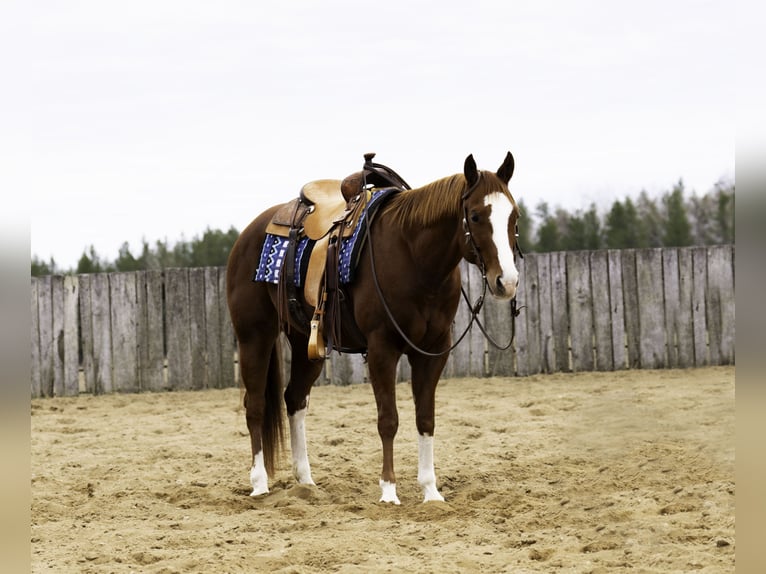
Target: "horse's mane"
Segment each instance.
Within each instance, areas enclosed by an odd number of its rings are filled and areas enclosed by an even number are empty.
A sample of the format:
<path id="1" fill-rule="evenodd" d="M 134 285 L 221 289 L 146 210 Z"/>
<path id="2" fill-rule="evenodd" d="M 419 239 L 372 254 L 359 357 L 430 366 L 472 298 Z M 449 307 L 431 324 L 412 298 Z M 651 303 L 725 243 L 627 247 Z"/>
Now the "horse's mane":
<path id="1" fill-rule="evenodd" d="M 445 177 L 415 189 L 404 191 L 395 195 L 387 204 L 384 213 L 389 214 L 392 218 L 394 224 L 403 227 L 426 227 L 446 216 L 460 217 L 461 210 L 461 197 L 466 188 L 466 180 L 462 174 L 457 174 Z"/>

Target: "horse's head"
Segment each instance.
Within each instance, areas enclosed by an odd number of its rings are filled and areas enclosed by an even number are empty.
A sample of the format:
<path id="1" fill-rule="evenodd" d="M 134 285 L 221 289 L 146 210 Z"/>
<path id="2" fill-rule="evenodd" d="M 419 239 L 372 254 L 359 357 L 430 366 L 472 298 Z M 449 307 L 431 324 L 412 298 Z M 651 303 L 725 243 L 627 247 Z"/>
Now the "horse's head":
<path id="1" fill-rule="evenodd" d="M 462 197 L 465 235 L 464 258 L 482 268 L 489 290 L 496 297 L 502 299 L 512 299 L 516 294 L 519 277 L 514 255 L 517 250 L 516 239 L 516 230 L 519 209 L 508 189 L 508 183 L 514 171 L 514 160 L 512 154 L 508 152 L 504 161 L 496 173 L 477 170 L 473 156 L 469 155 L 465 162 L 464 171 L 467 187 Z"/>

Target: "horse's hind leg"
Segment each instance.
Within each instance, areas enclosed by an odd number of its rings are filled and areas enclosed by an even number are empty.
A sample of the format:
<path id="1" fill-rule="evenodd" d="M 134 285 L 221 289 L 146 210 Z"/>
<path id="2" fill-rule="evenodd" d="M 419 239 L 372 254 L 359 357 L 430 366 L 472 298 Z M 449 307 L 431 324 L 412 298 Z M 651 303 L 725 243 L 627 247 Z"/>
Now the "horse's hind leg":
<path id="1" fill-rule="evenodd" d="M 249 340 L 239 342 L 239 356 L 240 372 L 245 388 L 244 404 L 246 421 L 251 441 L 251 449 L 253 462 L 250 473 L 250 481 L 253 489 L 250 496 L 256 496 L 268 493 L 268 477 L 269 471 L 273 472 L 274 461 L 279 445 L 279 435 L 281 431 L 278 427 L 279 422 L 273 418 L 280 415 L 272 411 L 279 408 L 279 403 L 271 395 L 281 389 L 279 355 L 275 345 L 276 337 L 256 337 Z M 275 421 L 273 425 L 269 422 L 264 421 Z"/>
<path id="2" fill-rule="evenodd" d="M 284 394 L 284 398 L 289 421 L 292 464 L 293 473 L 298 483 L 311 485 L 315 484 L 312 478 L 307 448 L 305 422 L 308 407 L 310 390 L 322 370 L 323 362 L 309 360 L 307 354 L 308 338 L 293 330 L 289 337 L 292 351 L 290 379 Z"/>

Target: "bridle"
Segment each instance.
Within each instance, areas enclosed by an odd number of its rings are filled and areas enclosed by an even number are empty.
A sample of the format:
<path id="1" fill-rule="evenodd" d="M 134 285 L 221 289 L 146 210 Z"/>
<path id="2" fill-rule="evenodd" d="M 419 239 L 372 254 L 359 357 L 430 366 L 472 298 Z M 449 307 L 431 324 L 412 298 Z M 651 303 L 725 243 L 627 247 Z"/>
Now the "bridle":
<path id="1" fill-rule="evenodd" d="M 461 285 L 461 291 L 466 302 L 472 310 L 471 320 L 468 328 L 475 321 L 487 340 L 496 348 L 500 350 L 507 350 L 512 344 L 515 334 L 515 318 L 520 314 L 520 310 L 517 306 L 517 300 L 515 296 L 510 300 L 511 309 L 512 331 L 511 337 L 507 344 L 503 345 L 497 343 L 484 327 L 478 317 L 478 313 L 483 305 L 488 285 L 486 274 L 486 264 L 472 233 L 469 218 L 467 200 L 478 186 L 483 176 L 483 171 L 479 170 L 477 180 L 468 187 L 461 197 L 463 212 L 463 227 L 466 240 L 474 254 L 481 273 L 483 286 L 482 293 L 472 307 L 466 291 Z M 518 243 L 518 223 L 515 227 L 515 238 L 513 252 L 523 259 L 523 253 Z"/>
<path id="2" fill-rule="evenodd" d="M 402 339 L 414 350 L 423 355 L 434 357 L 438 357 L 449 353 L 458 346 L 468 333 L 475 322 L 488 341 L 499 350 L 507 350 L 511 345 L 515 336 L 515 318 L 521 313 L 516 304 L 516 296 L 511 301 L 511 314 L 512 330 L 510 338 L 507 344 L 503 345 L 498 344 L 487 331 L 477 316 L 483 306 L 488 286 L 486 274 L 486 265 L 474 238 L 469 224 L 467 200 L 480 183 L 483 174 L 479 170 L 479 176 L 475 182 L 466 189 L 461 196 L 463 212 L 463 224 L 466 240 L 470 245 L 475 255 L 477 263 L 482 275 L 482 293 L 474 304 L 472 305 L 463 286 L 461 284 L 461 293 L 469 307 L 471 316 L 465 329 L 455 342 L 448 348 L 442 351 L 434 353 L 423 349 L 409 339 L 394 317 L 385 299 L 377 277 L 370 231 L 372 221 L 368 221 L 366 228 L 367 241 L 373 280 L 378 296 L 389 319 Z M 516 241 L 513 250 L 523 259 L 523 254 Z M 515 232 L 518 239 L 518 225 Z M 364 182 L 366 187 L 366 176 Z"/>

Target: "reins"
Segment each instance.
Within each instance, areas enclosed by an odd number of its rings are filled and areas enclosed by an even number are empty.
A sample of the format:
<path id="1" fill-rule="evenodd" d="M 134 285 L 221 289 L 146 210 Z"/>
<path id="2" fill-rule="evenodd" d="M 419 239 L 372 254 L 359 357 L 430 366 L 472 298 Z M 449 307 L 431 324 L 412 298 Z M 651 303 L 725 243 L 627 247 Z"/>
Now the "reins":
<path id="1" fill-rule="evenodd" d="M 461 284 L 461 292 L 470 310 L 470 318 L 466 327 L 457 340 L 448 348 L 439 352 L 431 352 L 421 348 L 408 337 L 396 320 L 386 301 L 378 280 L 374 257 L 374 252 L 370 229 L 372 221 L 368 220 L 366 228 L 366 236 L 373 280 L 379 299 L 389 319 L 402 339 L 415 351 L 425 356 L 438 357 L 449 353 L 457 347 L 465 337 L 475 322 L 487 340 L 496 348 L 500 350 L 507 350 L 511 345 L 515 336 L 515 318 L 520 314 L 520 310 L 517 306 L 515 296 L 511 301 L 511 335 L 507 344 L 503 345 L 498 344 L 487 331 L 479 319 L 478 315 L 483 306 L 488 285 L 487 281 L 484 261 L 471 233 L 468 218 L 467 207 L 465 201 L 475 189 L 481 180 L 481 171 L 475 182 L 462 194 L 461 198 L 464 214 L 463 223 L 466 239 L 470 244 L 477 258 L 479 268 L 482 275 L 482 292 L 475 304 L 471 305 L 468 295 Z M 522 250 L 516 245 L 517 252 L 523 258 Z M 367 187 L 365 173 L 363 189 Z M 377 167 L 388 168 L 378 164 L 371 164 Z M 410 189 L 408 185 L 405 189 Z M 369 198 L 365 198 L 368 203 Z"/>

